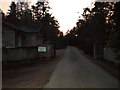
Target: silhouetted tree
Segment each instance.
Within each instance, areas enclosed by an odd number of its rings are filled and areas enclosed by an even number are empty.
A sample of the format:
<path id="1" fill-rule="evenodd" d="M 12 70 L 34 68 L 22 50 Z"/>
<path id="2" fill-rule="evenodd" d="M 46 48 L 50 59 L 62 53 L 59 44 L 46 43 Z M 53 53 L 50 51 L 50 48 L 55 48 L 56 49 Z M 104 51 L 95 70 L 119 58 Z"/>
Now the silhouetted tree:
<path id="1" fill-rule="evenodd" d="M 21 2 L 17 2 L 17 7 L 16 8 L 17 12 L 16 10 L 17 16 L 20 20 L 22 24 L 28 24 L 32 22 L 32 13 L 30 7 L 29 9 L 29 5 L 28 2 L 23 2 L 19 1 Z"/>
<path id="2" fill-rule="evenodd" d="M 44 17 L 45 17 L 45 16 L 48 12 L 50 8 L 49 5 L 49 3 L 44 1 L 44 2 L 39 1 L 35 4 L 37 5 L 32 5 L 32 12 L 34 13 L 33 16 L 34 20 L 39 21 Z"/>
<path id="3" fill-rule="evenodd" d="M 113 23 L 115 27 L 113 28 L 117 29 L 115 30 L 120 29 L 120 22 L 119 24 L 120 20 L 120 9 L 119 11 L 120 7 L 120 1 L 118 2 L 116 2 L 114 8 L 114 13 L 112 19 L 113 19 Z"/>
<path id="4" fill-rule="evenodd" d="M 114 9 L 113 11 L 114 7 L 114 3 L 112 2 L 95 2 L 95 7 L 91 8 L 93 9 L 87 8 L 85 8 L 83 13 L 82 15 L 84 19 L 79 19 L 76 24 L 76 30 L 72 29 L 73 30 L 69 32 L 71 33 L 68 33 L 67 37 L 71 42 L 72 40 L 72 42 L 76 40 L 77 44 L 78 45 L 84 50 L 88 53 L 90 54 L 93 49 L 92 48 L 92 43 L 94 43 L 94 41 L 100 41 L 105 42 L 107 39 L 108 38 L 107 35 L 109 32 L 107 32 L 111 30 L 109 30 L 112 26 L 112 24 L 110 22 L 112 21 L 111 16 L 113 15 Z M 73 38 L 74 34 L 72 33 L 76 33 L 77 35 L 77 39 Z M 73 39 L 70 39 L 71 38 Z"/>
<path id="5" fill-rule="evenodd" d="M 43 34 L 44 38 L 44 42 L 48 41 L 51 40 L 49 41 L 54 41 L 58 38 L 59 30 L 58 31 L 59 27 L 59 23 L 58 22 L 49 12 L 50 7 L 48 2 L 42 2 L 38 1 L 35 6 L 34 4 L 32 7 L 32 11 L 34 20 L 37 24 L 42 26 L 42 28 L 40 32 Z"/>
<path id="6" fill-rule="evenodd" d="M 17 24 L 19 20 L 18 21 L 16 10 L 16 6 L 15 2 L 11 2 L 10 9 L 7 11 L 9 11 L 7 17 L 6 16 L 6 21 L 11 22 L 9 23 Z"/>
<path id="7" fill-rule="evenodd" d="M 112 46 L 112 48 L 114 48 L 117 53 L 118 51 L 119 53 L 120 49 L 120 22 L 119 24 L 120 20 L 120 9 L 119 11 L 120 7 L 120 0 L 118 3 L 117 1 L 114 5 L 114 12 L 111 18 L 110 19 L 110 24 L 111 22 L 112 29 L 109 36 L 110 42 Z M 118 53 L 118 57 L 120 58 L 120 54 Z"/>

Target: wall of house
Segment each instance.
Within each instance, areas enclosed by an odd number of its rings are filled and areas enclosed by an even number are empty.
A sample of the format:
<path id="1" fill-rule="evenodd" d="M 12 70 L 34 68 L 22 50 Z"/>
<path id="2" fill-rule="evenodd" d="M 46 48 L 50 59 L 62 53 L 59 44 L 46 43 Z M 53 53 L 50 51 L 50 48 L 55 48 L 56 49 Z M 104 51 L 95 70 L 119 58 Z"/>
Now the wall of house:
<path id="1" fill-rule="evenodd" d="M 2 30 L 2 47 L 10 47 L 8 48 L 12 47 L 15 47 L 15 31 L 10 29 L 11 28 L 5 27 L 3 25 Z"/>
<path id="2" fill-rule="evenodd" d="M 19 33 L 18 31 L 16 34 L 15 40 L 16 38 L 15 42 L 16 40 L 15 44 L 16 42 L 16 47 L 31 47 L 41 45 L 43 41 L 43 38 L 39 37 L 39 34 L 34 32 L 29 33 L 21 32 Z"/>
<path id="3" fill-rule="evenodd" d="M 43 41 L 43 38 L 42 38 L 40 33 L 36 32 L 23 32 L 13 28 L 14 27 L 9 26 L 5 24 L 3 24 L 2 33 L 2 47 L 4 47 L 0 49 L 0 53 L 2 53 L 2 61 L 13 61 L 26 60 L 33 59 L 38 57 L 38 45 L 41 45 Z"/>
<path id="4" fill-rule="evenodd" d="M 36 34 L 34 33 L 24 33 L 23 35 L 22 42 L 22 46 L 25 47 L 38 46 L 36 45 L 37 41 L 36 38 Z"/>
<path id="5" fill-rule="evenodd" d="M 3 48 L 2 51 L 3 51 L 2 56 L 2 60 L 3 62 L 8 61 L 15 61 L 28 60 L 32 59 L 45 57 L 47 59 L 51 59 L 49 58 L 55 57 L 55 53 L 54 50 L 53 45 L 49 44 L 48 45 L 44 45 L 47 49 L 46 50 L 48 51 L 44 52 L 38 52 L 38 47 L 26 47 L 12 48 Z"/>
<path id="6" fill-rule="evenodd" d="M 2 51 L 3 49 L 2 58 L 3 56 L 2 60 L 5 61 L 13 61 L 26 60 L 33 59 L 38 57 L 37 47 L 29 47 L 25 48 L 21 47 L 23 48 L 3 48 Z"/>

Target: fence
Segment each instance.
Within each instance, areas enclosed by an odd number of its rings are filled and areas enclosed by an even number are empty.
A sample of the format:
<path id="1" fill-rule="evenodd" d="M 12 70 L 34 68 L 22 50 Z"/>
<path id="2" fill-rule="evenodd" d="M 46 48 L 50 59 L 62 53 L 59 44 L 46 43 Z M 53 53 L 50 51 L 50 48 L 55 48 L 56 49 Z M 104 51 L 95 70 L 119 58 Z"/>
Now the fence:
<path id="1" fill-rule="evenodd" d="M 52 44 L 45 44 L 47 45 L 42 45 L 38 47 L 26 47 L 12 48 L 3 48 L 2 51 L 2 61 L 13 61 L 28 60 L 38 58 L 42 58 L 43 57 L 47 59 L 49 59 L 53 57 L 55 57 L 55 52 L 54 48 Z M 39 50 L 41 46 L 44 50 L 45 49 L 47 50 L 41 51 L 39 51 Z"/>
<path id="2" fill-rule="evenodd" d="M 117 59 L 114 52 L 113 52 L 112 48 L 109 47 L 105 47 L 104 50 L 104 57 L 105 59 L 115 63 L 119 63 L 120 65 L 120 60 Z M 119 53 L 120 53 L 120 52 L 119 51 Z"/>
<path id="3" fill-rule="evenodd" d="M 11 61 L 25 60 L 26 59 L 27 60 L 39 57 L 37 55 L 37 47 L 26 47 L 28 48 L 24 47 L 19 47 L 21 48 L 3 48 L 2 51 L 2 60 L 5 61 L 9 61 L 13 60 Z"/>

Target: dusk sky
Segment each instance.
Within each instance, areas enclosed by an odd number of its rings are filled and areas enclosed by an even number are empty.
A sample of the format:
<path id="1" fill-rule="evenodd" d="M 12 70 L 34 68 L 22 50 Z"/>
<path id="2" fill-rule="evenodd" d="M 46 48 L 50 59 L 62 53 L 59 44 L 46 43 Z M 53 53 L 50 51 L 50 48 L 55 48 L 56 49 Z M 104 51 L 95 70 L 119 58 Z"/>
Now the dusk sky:
<path id="1" fill-rule="evenodd" d="M 51 9 L 52 8 L 50 12 L 52 13 L 59 22 L 60 26 L 60 30 L 64 32 L 64 33 L 68 30 L 72 29 L 76 24 L 77 21 L 79 17 L 83 12 L 83 8 L 89 7 L 93 7 L 93 5 L 92 5 L 94 1 L 97 1 L 95 0 L 49 0 L 50 4 Z M 9 8 L 10 2 L 13 1 L 17 1 L 15 0 L 0 0 L 0 8 L 6 13 Z M 36 0 L 25 0 L 31 3 L 29 4 L 34 4 L 38 1 Z"/>

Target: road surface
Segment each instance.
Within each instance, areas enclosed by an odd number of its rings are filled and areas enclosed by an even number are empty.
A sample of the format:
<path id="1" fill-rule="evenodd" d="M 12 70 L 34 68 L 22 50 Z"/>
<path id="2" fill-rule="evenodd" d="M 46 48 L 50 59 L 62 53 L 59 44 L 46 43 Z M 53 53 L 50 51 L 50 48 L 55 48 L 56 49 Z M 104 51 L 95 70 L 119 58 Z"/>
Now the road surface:
<path id="1" fill-rule="evenodd" d="M 117 79 L 98 66 L 93 63 L 85 56 L 83 52 L 74 47 L 70 47 L 70 45 L 65 52 L 65 53 L 62 59 L 59 63 L 58 65 L 52 74 L 52 75 L 49 81 L 44 87 L 45 88 L 118 88 L 118 79 Z"/>

